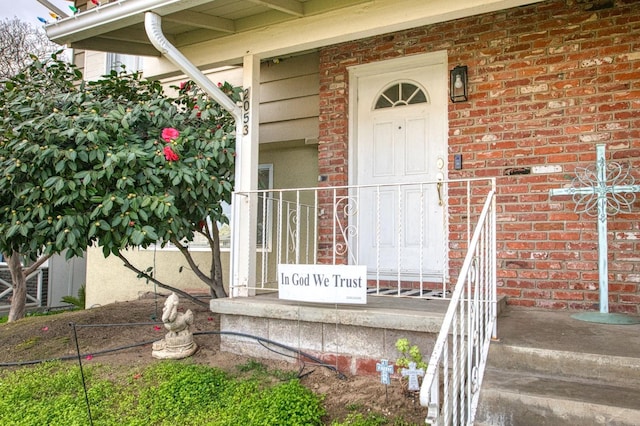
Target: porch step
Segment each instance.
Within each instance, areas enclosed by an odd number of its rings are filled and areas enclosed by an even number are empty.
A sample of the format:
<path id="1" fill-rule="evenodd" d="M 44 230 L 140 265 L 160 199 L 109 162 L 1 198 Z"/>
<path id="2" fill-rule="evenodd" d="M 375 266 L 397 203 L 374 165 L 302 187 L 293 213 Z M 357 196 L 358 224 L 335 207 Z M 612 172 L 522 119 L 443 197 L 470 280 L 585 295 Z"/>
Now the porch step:
<path id="1" fill-rule="evenodd" d="M 493 368 L 489 368 L 485 373 L 475 425 L 509 426 L 546 425 L 579 425 L 583 426 L 600 425 L 638 426 L 640 420 L 640 389 L 634 386 L 618 385 L 616 379 L 603 382 L 572 377 L 547 375 L 520 370 L 516 371 Z"/>
<path id="2" fill-rule="evenodd" d="M 515 425 L 613 425 L 628 426 L 640 424 L 640 325 L 618 326 L 588 323 L 573 319 L 568 313 L 509 310 L 498 322 L 499 341 L 491 344 L 487 369 L 484 376 L 476 418 L 476 425 L 508 426 Z"/>
<path id="3" fill-rule="evenodd" d="M 556 377 L 570 377 L 578 379 L 607 381 L 614 377 L 620 385 L 640 388 L 640 358 L 555 350 L 519 346 L 496 343 L 491 344 L 489 359 L 489 364 L 493 366 L 499 366 L 500 370 L 511 370 L 519 371 L 524 368 L 532 374 L 545 375 Z M 638 405 L 640 409 L 640 399 Z"/>

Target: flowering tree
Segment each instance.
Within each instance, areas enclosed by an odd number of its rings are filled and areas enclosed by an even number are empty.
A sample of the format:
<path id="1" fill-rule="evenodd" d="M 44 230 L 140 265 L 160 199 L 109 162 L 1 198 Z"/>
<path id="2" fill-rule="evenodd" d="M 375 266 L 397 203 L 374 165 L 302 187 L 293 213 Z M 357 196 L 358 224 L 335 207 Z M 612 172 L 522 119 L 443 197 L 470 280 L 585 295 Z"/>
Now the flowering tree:
<path id="1" fill-rule="evenodd" d="M 28 69 L 3 83 L 0 96 L 0 250 L 9 260 L 14 288 L 9 321 L 23 317 L 27 274 L 52 255 L 66 251 L 67 258 L 81 254 L 90 245 L 100 245 L 105 256 L 112 254 L 119 257 L 129 269 L 163 287 L 185 296 L 189 295 L 157 280 L 150 269 L 141 270 L 126 259 L 127 248 L 171 243 L 178 247 L 197 276 L 209 286 L 213 297 L 226 297 L 222 279 L 217 222 L 228 222 L 222 211 L 222 202 L 229 202 L 234 180 L 234 119 L 219 106 L 211 101 L 192 83 L 182 85 L 176 98 L 167 97 L 159 83 L 141 79 L 138 74 L 125 75 L 114 72 L 99 81 L 87 83 L 81 81 L 81 74 L 75 67 L 58 60 L 54 55 L 50 61 L 35 61 Z M 211 268 L 204 272 L 192 259 L 186 245 L 198 233 L 202 234 L 211 246 Z M 239 90 L 227 84 L 221 87 L 231 98 L 239 98 Z"/>

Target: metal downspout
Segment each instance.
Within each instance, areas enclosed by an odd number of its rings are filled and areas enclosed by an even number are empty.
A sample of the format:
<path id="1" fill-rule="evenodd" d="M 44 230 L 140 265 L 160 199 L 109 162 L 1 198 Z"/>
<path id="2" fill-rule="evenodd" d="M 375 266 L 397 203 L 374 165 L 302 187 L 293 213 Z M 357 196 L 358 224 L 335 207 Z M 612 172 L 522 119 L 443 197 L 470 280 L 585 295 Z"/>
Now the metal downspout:
<path id="1" fill-rule="evenodd" d="M 241 170 L 242 147 L 243 131 L 242 110 L 175 47 L 165 37 L 161 28 L 161 17 L 153 12 L 145 12 L 145 29 L 151 42 L 157 50 L 191 79 L 212 98 L 233 115 L 236 123 L 236 162 L 235 166 L 236 188 L 243 188 L 244 183 L 240 181 L 242 175 Z M 231 234 L 231 253 L 230 264 L 231 268 L 229 280 L 230 296 L 234 296 L 232 290 L 237 273 L 237 262 L 235 250 L 239 242 L 239 232 L 238 227 L 233 227 Z M 239 203 L 232 203 L 232 219 L 238 224 L 240 211 L 237 205 Z"/>
<path id="2" fill-rule="evenodd" d="M 145 30 L 152 44 L 157 50 L 191 79 L 212 98 L 233 115 L 236 122 L 236 129 L 238 129 L 238 123 L 241 123 L 241 111 L 239 107 L 210 80 L 173 45 L 167 39 L 162 32 L 161 23 L 161 17 L 153 12 L 145 12 Z M 237 146 L 242 133 L 236 132 L 236 144 Z"/>

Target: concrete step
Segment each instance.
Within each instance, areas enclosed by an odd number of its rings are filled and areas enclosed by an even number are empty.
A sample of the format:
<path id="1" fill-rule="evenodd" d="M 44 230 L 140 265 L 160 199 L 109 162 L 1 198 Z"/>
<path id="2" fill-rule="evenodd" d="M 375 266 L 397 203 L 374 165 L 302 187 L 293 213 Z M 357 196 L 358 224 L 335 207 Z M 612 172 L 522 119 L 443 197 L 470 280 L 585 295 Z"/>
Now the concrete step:
<path id="1" fill-rule="evenodd" d="M 619 385 L 640 387 L 640 357 L 620 356 L 569 351 L 504 344 L 497 342 L 493 342 L 490 347 L 489 358 L 489 364 L 505 370 L 524 370 L 533 374 L 570 377 L 591 380 L 613 381 Z"/>
<path id="2" fill-rule="evenodd" d="M 640 424 L 640 325 L 627 326 L 597 325 L 575 320 L 567 313 L 540 311 L 508 310 L 498 321 L 499 341 L 491 344 L 487 367 L 482 386 L 476 418 L 476 425 L 506 426 L 549 425 L 595 425 L 636 426 Z"/>
<path id="3" fill-rule="evenodd" d="M 637 426 L 640 422 L 640 388 L 631 386 L 623 386 L 592 380 L 544 375 L 537 373 L 490 368 L 485 373 L 475 425 L 510 426 L 556 426 L 575 425 L 586 426 L 597 425 L 620 426 Z"/>

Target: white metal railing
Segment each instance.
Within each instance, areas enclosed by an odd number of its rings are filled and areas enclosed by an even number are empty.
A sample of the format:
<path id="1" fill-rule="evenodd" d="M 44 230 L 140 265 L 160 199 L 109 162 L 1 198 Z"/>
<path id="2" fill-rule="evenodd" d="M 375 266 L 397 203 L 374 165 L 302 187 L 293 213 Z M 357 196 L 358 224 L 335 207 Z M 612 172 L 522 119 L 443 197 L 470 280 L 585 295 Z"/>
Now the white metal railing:
<path id="1" fill-rule="evenodd" d="M 473 425 L 491 338 L 496 338 L 496 318 L 497 314 L 496 291 L 495 182 L 494 187 L 487 197 L 477 223 L 455 287 L 420 390 L 420 404 L 429 408 L 426 423 L 433 425 Z"/>
<path id="2" fill-rule="evenodd" d="M 495 186 L 493 179 L 467 179 L 459 180 L 352 186 L 262 190 L 234 193 L 234 205 L 247 209 L 256 209 L 257 223 L 255 281 L 249 284 L 250 289 L 277 291 L 277 264 L 367 264 L 369 294 L 378 295 L 435 298 L 447 298 L 451 296 L 450 275 L 456 275 L 471 239 L 471 226 L 480 214 L 485 197 Z M 253 294 L 237 290 L 237 280 L 231 279 L 231 294 Z M 252 234 L 240 229 L 240 239 Z M 246 256 L 242 261 L 249 262 Z"/>
<path id="3" fill-rule="evenodd" d="M 44 274 L 42 268 L 39 268 L 27 277 L 27 283 L 28 289 L 26 297 L 27 299 L 26 307 L 42 307 L 43 279 Z M 8 266 L 4 265 L 0 265 L 0 310 L 5 310 L 10 308 L 9 297 L 13 291 L 12 283 L 10 281 L 10 272 Z"/>

